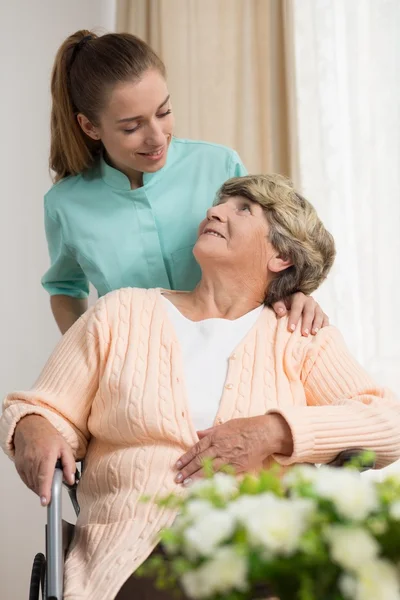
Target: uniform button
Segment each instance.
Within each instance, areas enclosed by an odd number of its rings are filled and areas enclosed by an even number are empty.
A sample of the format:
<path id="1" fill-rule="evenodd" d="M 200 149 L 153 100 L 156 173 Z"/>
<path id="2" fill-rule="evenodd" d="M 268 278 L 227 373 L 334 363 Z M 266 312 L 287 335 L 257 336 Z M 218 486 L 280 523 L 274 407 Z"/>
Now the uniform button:
<path id="1" fill-rule="evenodd" d="M 234 389 L 232 388 L 234 387 L 232 383 L 229 383 L 225 385 L 225 388 L 228 390 Z"/>
<path id="2" fill-rule="evenodd" d="M 217 422 L 218 424 L 222 424 L 223 422 L 223 420 L 219 417 L 218 419 L 217 417 Z"/>
<path id="3" fill-rule="evenodd" d="M 231 360 L 236 360 L 237 356 L 236 353 L 233 353 L 230 357 Z"/>

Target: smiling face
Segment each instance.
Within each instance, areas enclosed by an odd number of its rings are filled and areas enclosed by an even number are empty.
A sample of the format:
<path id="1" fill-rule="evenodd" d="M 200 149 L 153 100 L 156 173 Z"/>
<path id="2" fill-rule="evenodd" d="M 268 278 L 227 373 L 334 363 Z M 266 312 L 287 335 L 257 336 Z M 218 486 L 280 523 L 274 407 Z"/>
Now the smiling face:
<path id="1" fill-rule="evenodd" d="M 198 239 L 194 248 L 194 254 L 199 265 L 203 268 L 223 268 L 233 270 L 239 275 L 258 278 L 267 284 L 272 274 L 281 271 L 289 266 L 288 262 L 281 259 L 269 240 L 269 224 L 263 208 L 257 203 L 240 196 L 223 197 L 219 203 L 208 210 L 206 219 L 200 224 Z"/>
<path id="2" fill-rule="evenodd" d="M 95 126 L 83 115 L 78 115 L 78 120 L 85 133 L 94 139 L 100 139 L 113 166 L 130 176 L 132 172 L 147 173 L 156 172 L 164 166 L 167 158 L 167 154 L 173 133 L 174 122 L 168 89 L 165 79 L 159 71 L 151 69 L 146 71 L 138 81 L 122 82 L 114 86 L 111 92 L 106 106 L 99 116 L 99 123 Z"/>

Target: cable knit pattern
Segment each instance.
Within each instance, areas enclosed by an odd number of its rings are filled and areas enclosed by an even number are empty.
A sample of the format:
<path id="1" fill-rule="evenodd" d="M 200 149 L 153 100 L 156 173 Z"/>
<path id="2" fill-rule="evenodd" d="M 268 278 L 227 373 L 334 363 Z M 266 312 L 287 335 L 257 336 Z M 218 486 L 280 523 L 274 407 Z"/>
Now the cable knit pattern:
<path id="1" fill-rule="evenodd" d="M 157 543 L 160 530 L 172 522 L 176 514 L 156 506 L 154 499 L 173 491 L 185 492 L 174 483 L 174 465 L 180 455 L 198 441 L 188 408 L 180 348 L 159 290 L 123 289 L 105 296 L 76 323 L 61 340 L 32 390 L 10 394 L 6 399 L 0 423 L 1 444 L 12 458 L 14 430 L 19 420 L 27 414 L 39 414 L 48 419 L 71 445 L 77 458 L 85 458 L 85 470 L 78 489 L 78 497 L 81 508 L 74 539 L 65 562 L 65 600 L 111 600 L 130 575 L 147 557 Z M 324 328 L 313 338 L 302 338 L 300 330 L 288 334 L 286 318 L 278 320 L 267 307 L 230 358 L 225 387 L 214 422 L 278 411 L 287 419 L 294 439 L 294 451 L 291 457 L 275 456 L 275 460 L 284 466 L 299 462 L 330 462 L 342 449 L 363 447 L 376 450 L 380 467 L 400 457 L 400 405 L 390 392 L 377 386 L 348 353 L 340 335 L 333 327 Z M 151 498 L 147 504 L 139 500 L 144 494 Z M 271 457 L 265 465 L 274 463 Z"/>

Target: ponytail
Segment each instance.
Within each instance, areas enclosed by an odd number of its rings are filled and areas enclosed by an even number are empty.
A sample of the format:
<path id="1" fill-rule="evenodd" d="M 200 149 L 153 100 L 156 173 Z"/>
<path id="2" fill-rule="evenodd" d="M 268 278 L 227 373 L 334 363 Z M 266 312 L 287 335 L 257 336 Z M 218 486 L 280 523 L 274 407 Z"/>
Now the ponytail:
<path id="1" fill-rule="evenodd" d="M 51 82 L 52 107 L 51 114 L 51 134 L 50 167 L 55 173 L 54 181 L 57 181 L 69 175 L 77 175 L 92 165 L 101 148 L 101 142 L 93 140 L 83 132 L 76 118 L 77 108 L 74 104 L 71 94 L 70 71 L 79 51 L 79 45 L 88 36 L 96 40 L 95 35 L 86 30 L 82 30 L 69 37 L 62 45 L 57 53 L 52 73 Z"/>
<path id="2" fill-rule="evenodd" d="M 161 60 L 147 44 L 135 36 L 128 34 L 109 34 L 99 37 L 87 30 L 80 30 L 66 39 L 57 52 L 51 78 L 51 93 L 52 97 L 50 167 L 55 174 L 54 181 L 58 181 L 69 175 L 76 175 L 91 167 L 97 159 L 102 149 L 101 141 L 94 140 L 84 133 L 77 120 L 77 115 L 82 112 L 94 125 L 98 125 L 100 112 L 104 107 L 108 91 L 117 83 L 139 79 L 147 69 L 156 69 L 165 77 L 165 67 Z"/>

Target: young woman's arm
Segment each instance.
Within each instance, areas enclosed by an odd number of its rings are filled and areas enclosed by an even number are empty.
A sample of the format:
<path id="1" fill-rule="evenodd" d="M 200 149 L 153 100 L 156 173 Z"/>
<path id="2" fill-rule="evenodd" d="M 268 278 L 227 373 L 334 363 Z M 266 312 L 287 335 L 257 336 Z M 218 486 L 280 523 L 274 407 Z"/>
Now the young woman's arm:
<path id="1" fill-rule="evenodd" d="M 62 334 L 63 334 L 78 320 L 81 315 L 85 313 L 88 307 L 88 302 L 86 298 L 76 298 L 65 295 L 53 295 L 50 300 L 52 312 L 58 326 Z"/>
<path id="2" fill-rule="evenodd" d="M 45 197 L 45 229 L 51 265 L 42 278 L 42 285 L 51 297 L 51 309 L 60 331 L 63 335 L 88 308 L 89 282 L 74 253 L 65 240 L 65 234 L 62 222 L 54 210 L 49 198 L 53 193 L 52 189 Z"/>

